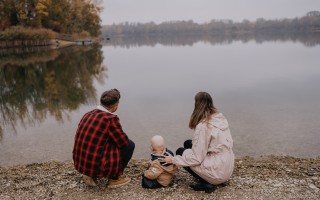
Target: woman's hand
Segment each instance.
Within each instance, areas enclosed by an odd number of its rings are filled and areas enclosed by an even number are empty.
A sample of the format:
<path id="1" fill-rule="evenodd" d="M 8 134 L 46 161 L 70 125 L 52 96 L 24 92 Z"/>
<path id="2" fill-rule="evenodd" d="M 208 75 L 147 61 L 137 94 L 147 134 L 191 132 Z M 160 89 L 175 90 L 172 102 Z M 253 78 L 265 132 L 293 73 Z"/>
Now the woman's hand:
<path id="1" fill-rule="evenodd" d="M 170 154 L 166 153 L 162 156 L 165 158 L 159 158 L 158 160 L 162 162 L 164 162 L 168 164 L 172 164 L 173 163 L 173 159 L 174 157 Z"/>

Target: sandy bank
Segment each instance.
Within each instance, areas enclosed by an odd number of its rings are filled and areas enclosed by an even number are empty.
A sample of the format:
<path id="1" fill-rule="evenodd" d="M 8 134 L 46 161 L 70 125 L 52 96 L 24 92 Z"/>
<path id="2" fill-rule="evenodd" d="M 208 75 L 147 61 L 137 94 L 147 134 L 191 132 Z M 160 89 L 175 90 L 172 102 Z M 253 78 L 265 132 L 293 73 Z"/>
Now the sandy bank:
<path id="1" fill-rule="evenodd" d="M 194 181 L 182 168 L 176 175 L 173 183 L 170 187 L 154 190 L 149 190 L 141 188 L 141 173 L 145 168 L 146 160 L 135 160 L 131 161 L 126 172 L 133 180 L 129 185 L 116 189 L 110 189 L 106 188 L 107 179 L 99 179 L 99 186 L 94 188 L 86 186 L 83 182 L 80 174 L 75 171 L 71 161 L 63 162 L 58 162 L 54 161 L 37 164 L 22 165 L 11 167 L 0 167 L 0 199 L 109 199 L 216 199 L 320 199 L 320 157 L 316 158 L 295 158 L 287 156 L 265 156 L 256 159 L 245 157 L 236 160 L 236 166 L 232 179 L 223 187 L 218 187 L 214 193 L 208 194 L 201 192 L 192 191 L 189 187 Z"/>

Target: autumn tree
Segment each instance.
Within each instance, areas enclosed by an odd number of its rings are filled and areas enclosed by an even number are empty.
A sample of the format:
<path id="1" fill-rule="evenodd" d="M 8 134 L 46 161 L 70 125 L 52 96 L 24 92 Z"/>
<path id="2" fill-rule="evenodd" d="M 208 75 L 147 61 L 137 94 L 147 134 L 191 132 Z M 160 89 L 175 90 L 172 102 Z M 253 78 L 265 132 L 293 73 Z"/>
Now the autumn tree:
<path id="1" fill-rule="evenodd" d="M 80 33 L 84 31 L 89 33 L 93 36 L 98 36 L 100 33 L 100 26 L 101 20 L 99 15 L 102 9 L 101 4 L 102 0 L 0 0 L 0 30 L 4 30 L 12 26 L 19 26 L 37 28 L 44 28 L 51 29 L 59 33 L 68 33 L 66 34 Z"/>
<path id="2" fill-rule="evenodd" d="M 36 27 L 38 28 L 42 28 L 42 23 L 43 25 L 42 19 L 47 16 L 48 16 L 49 12 L 48 14 L 49 7 L 51 6 L 51 0 L 35 0 L 35 4 L 34 7 L 35 11 L 35 15 Z"/>

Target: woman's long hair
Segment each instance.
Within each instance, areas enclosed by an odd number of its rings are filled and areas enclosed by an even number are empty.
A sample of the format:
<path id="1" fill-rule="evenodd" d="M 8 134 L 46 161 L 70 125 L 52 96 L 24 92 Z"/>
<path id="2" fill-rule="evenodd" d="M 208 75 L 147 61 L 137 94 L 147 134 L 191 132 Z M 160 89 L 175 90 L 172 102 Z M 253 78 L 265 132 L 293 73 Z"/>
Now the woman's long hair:
<path id="1" fill-rule="evenodd" d="M 189 127 L 189 128 L 194 129 L 200 122 L 204 121 L 208 122 L 213 114 L 218 112 L 216 108 L 214 106 L 213 101 L 210 95 L 211 94 L 209 94 L 205 92 L 200 92 L 196 94 L 195 99 L 195 105 L 194 110 L 190 118 Z"/>

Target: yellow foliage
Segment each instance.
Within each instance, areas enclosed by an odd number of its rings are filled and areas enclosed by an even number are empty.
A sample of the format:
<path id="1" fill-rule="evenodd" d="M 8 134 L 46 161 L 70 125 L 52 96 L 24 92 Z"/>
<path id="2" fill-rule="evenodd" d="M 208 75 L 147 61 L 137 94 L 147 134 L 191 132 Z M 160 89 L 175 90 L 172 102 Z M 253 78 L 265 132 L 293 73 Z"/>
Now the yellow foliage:
<path id="1" fill-rule="evenodd" d="M 38 1 L 35 7 L 36 11 L 37 14 L 43 16 L 48 16 L 48 6 L 50 6 L 51 2 L 51 0 L 38 0 Z"/>
<path id="2" fill-rule="evenodd" d="M 28 17 L 25 12 L 24 9 L 24 4 L 20 3 L 17 3 L 16 5 L 16 9 L 18 13 L 16 14 L 18 14 L 18 18 L 21 20 L 26 20 Z"/>

